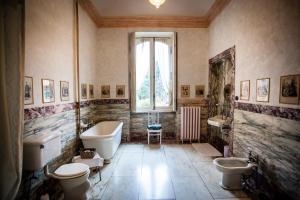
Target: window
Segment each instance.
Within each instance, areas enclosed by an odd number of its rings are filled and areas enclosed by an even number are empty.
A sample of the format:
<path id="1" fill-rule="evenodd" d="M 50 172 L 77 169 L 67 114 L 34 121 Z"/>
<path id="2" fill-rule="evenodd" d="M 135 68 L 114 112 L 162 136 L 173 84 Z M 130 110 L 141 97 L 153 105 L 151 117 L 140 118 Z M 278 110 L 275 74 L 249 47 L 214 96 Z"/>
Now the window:
<path id="1" fill-rule="evenodd" d="M 164 111 L 173 111 L 175 107 L 175 96 L 174 92 L 177 91 L 174 89 L 175 83 L 175 63 L 174 54 L 175 34 L 168 32 L 161 32 L 157 33 L 149 32 L 139 32 L 134 34 L 134 42 L 131 42 L 135 51 L 131 51 L 132 66 L 131 74 L 132 88 L 131 87 L 132 95 L 132 110 L 139 112 L 155 110 Z"/>

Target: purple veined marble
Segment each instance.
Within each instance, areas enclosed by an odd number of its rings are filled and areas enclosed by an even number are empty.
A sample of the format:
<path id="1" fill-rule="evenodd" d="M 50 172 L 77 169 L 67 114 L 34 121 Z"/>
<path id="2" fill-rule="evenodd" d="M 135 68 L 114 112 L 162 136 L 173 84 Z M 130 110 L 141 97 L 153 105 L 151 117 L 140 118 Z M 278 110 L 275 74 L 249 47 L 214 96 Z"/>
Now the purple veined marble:
<path id="1" fill-rule="evenodd" d="M 94 100 L 82 101 L 80 104 L 81 109 L 83 107 L 84 107 L 92 105 L 96 105 L 113 104 L 129 104 L 129 99 L 96 99 L 98 100 Z"/>
<path id="2" fill-rule="evenodd" d="M 257 104 L 245 103 L 239 102 L 235 102 L 235 109 L 257 113 L 264 114 L 272 116 L 277 117 L 294 120 L 299 121 L 300 121 L 300 109 L 292 108 L 281 107 L 265 105 Z"/>
<path id="3" fill-rule="evenodd" d="M 24 109 L 24 120 L 30 120 L 42 117 L 50 116 L 56 114 L 68 111 L 73 110 L 78 107 L 77 104 L 79 104 L 74 102 L 72 103 L 60 104 L 54 105 L 37 107 L 29 108 Z M 96 105 L 115 104 L 129 104 L 129 99 L 98 99 L 96 100 L 89 100 L 80 102 L 80 106 L 81 108 L 86 107 L 92 105 Z"/>
<path id="4" fill-rule="evenodd" d="M 35 119 L 40 117 L 44 117 L 68 111 L 73 110 L 77 107 L 77 103 L 68 103 L 66 104 L 61 104 L 46 106 L 39 107 L 29 108 L 24 109 L 24 120 L 30 120 Z"/>

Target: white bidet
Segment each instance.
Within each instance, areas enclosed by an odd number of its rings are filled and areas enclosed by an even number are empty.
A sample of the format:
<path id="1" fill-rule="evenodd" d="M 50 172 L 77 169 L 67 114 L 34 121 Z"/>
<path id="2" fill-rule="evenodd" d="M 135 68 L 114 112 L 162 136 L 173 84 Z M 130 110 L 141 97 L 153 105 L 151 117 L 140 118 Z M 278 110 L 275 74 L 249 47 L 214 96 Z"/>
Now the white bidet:
<path id="1" fill-rule="evenodd" d="M 243 174 L 247 174 L 251 173 L 251 169 L 256 164 L 248 163 L 248 159 L 246 158 L 228 157 L 230 158 L 217 158 L 213 160 L 213 162 L 216 167 L 216 169 L 222 173 L 222 180 L 219 185 L 225 189 L 232 190 L 237 190 L 241 189 L 241 175 Z"/>

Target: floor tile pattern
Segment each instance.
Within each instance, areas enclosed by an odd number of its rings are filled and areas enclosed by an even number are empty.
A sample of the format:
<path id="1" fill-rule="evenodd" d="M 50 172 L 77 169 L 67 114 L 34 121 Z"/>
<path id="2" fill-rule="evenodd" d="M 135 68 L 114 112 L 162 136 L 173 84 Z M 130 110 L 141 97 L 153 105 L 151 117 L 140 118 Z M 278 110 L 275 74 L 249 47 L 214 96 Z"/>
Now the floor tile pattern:
<path id="1" fill-rule="evenodd" d="M 91 185 L 88 195 L 88 199 L 119 200 L 173 199 L 186 200 L 212 200 L 216 199 L 245 200 L 249 199 L 245 193 L 241 191 L 228 191 L 221 188 L 218 183 L 221 179 L 221 174 L 215 168 L 212 162 L 213 158 L 204 156 L 195 150 L 192 145 L 186 144 L 148 145 L 137 144 L 121 144 L 110 164 L 105 165 L 102 170 L 102 181 L 99 181 L 99 177 L 95 174 L 90 177 Z"/>

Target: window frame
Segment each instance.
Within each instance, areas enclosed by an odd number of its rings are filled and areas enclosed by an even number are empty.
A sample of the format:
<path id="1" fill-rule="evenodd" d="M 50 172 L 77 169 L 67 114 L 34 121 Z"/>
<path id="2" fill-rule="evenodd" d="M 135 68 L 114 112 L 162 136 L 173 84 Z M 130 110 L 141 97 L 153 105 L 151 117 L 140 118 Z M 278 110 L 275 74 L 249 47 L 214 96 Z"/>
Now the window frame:
<path id="1" fill-rule="evenodd" d="M 176 87 L 177 79 L 176 74 L 177 76 L 177 65 L 176 36 L 176 32 L 135 32 L 130 34 L 129 56 L 129 60 L 130 72 L 129 74 L 131 83 L 130 86 L 130 92 L 131 102 L 130 106 L 131 112 L 139 113 L 143 113 L 152 111 L 167 112 L 176 112 L 176 103 L 177 91 Z M 167 38 L 171 39 L 171 54 L 172 73 L 171 78 L 172 76 L 172 105 L 165 107 L 155 105 L 155 38 Z M 150 108 L 142 108 L 138 109 L 136 106 L 136 62 L 135 64 L 136 54 L 135 50 L 136 48 L 136 38 L 150 39 Z"/>

